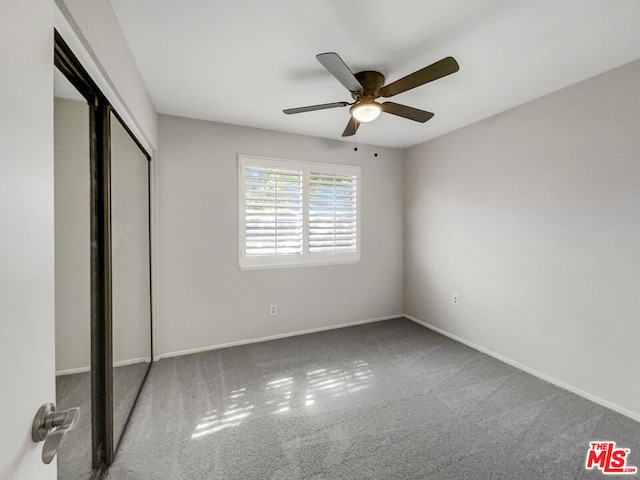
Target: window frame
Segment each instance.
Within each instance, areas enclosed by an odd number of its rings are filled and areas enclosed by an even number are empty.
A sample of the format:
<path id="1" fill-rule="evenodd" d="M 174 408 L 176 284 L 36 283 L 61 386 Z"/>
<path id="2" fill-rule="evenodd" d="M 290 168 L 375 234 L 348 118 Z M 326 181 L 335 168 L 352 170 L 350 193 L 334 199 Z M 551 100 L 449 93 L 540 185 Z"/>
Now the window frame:
<path id="1" fill-rule="evenodd" d="M 239 266 L 241 270 L 247 270 L 347 264 L 359 263 L 361 257 L 361 240 L 362 174 L 360 166 L 291 160 L 239 154 L 238 159 L 238 249 Z M 246 256 L 246 238 L 245 234 L 246 218 L 246 196 L 244 172 L 246 167 L 270 168 L 288 170 L 298 170 L 302 172 L 302 216 L 303 246 L 301 254 L 253 256 Z M 311 172 L 338 175 L 350 175 L 356 177 L 356 247 L 355 252 L 322 253 L 309 253 L 309 188 Z"/>

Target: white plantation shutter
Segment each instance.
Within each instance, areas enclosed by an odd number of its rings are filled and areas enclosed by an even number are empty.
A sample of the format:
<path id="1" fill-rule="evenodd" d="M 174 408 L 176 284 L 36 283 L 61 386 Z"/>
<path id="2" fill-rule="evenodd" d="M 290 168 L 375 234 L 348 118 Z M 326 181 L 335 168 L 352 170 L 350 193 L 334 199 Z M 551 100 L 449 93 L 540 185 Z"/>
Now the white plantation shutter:
<path id="1" fill-rule="evenodd" d="M 240 268 L 245 269 L 325 264 L 350 263 L 359 261 L 360 168 L 356 167 L 260 158 L 240 155 L 239 160 L 239 214 Z"/>
<path id="2" fill-rule="evenodd" d="M 317 172 L 310 172 L 309 185 L 309 252 L 313 254 L 332 252 L 355 252 L 357 248 L 357 179 L 355 175 L 345 175 Z"/>
<path id="3" fill-rule="evenodd" d="M 270 168 L 250 167 L 245 169 L 245 230 L 246 256 L 277 255 L 286 255 L 301 254 L 303 250 L 302 187 L 302 172 L 293 170 L 282 170 Z"/>

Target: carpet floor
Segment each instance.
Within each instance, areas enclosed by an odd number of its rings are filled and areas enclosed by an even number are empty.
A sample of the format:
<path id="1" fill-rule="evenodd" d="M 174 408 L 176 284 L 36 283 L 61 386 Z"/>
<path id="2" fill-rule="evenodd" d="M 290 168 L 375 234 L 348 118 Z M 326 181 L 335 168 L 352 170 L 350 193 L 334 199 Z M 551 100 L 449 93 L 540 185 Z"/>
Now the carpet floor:
<path id="1" fill-rule="evenodd" d="M 58 410 L 65 410 L 74 407 L 80 407 L 81 411 L 80 419 L 61 444 L 57 455 L 58 473 L 57 480 L 89 480 L 94 474 L 92 467 L 91 396 L 91 377 L 89 372 L 56 376 L 56 406 Z M 129 365 L 121 366 L 113 368 L 113 418 L 115 438 L 119 439 L 123 432 L 136 397 L 149 365 L 148 363 L 138 363 Z"/>
<path id="2" fill-rule="evenodd" d="M 617 478 L 584 468 L 590 440 L 611 440 L 630 450 L 627 465 L 640 466 L 640 424 L 618 414 L 503 363 L 403 318 L 162 360 L 154 364 L 107 480 L 213 480 L 378 479 L 382 480 L 437 479 L 515 479 L 519 480 Z"/>

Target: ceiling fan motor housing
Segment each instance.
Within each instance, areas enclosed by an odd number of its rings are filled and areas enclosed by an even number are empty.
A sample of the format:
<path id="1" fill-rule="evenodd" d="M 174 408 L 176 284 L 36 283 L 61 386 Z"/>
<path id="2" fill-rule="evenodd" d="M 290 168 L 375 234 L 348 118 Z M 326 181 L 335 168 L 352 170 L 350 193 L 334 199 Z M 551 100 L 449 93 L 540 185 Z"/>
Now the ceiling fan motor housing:
<path id="1" fill-rule="evenodd" d="M 384 75 L 376 71 L 362 71 L 364 72 L 359 72 L 354 75 L 363 87 L 364 91 L 362 92 L 352 92 L 352 97 L 357 101 L 363 99 L 368 99 L 372 100 L 379 97 L 379 92 L 385 84 L 385 79 Z"/>

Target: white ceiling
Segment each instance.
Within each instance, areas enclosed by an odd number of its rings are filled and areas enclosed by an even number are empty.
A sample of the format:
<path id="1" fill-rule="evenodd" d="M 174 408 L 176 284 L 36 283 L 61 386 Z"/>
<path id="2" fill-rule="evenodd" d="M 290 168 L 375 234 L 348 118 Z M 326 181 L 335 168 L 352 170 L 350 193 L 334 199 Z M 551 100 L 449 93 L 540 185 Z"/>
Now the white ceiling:
<path id="1" fill-rule="evenodd" d="M 314 59 L 317 53 L 337 51 L 353 72 L 376 69 L 385 75 L 389 83 L 449 55 L 457 58 L 461 71 L 394 97 L 393 101 L 436 113 L 434 118 L 423 125 L 384 113 L 376 122 L 361 125 L 356 137 L 357 142 L 403 148 L 423 142 L 616 67 L 640 58 L 640 2 L 636 0 L 389 0 L 191 0 L 183 3 L 172 0 L 111 0 L 156 109 L 162 113 L 336 139 L 340 138 L 349 117 L 348 107 L 285 116 L 281 109 L 339 101 L 352 101 L 348 91 Z"/>

